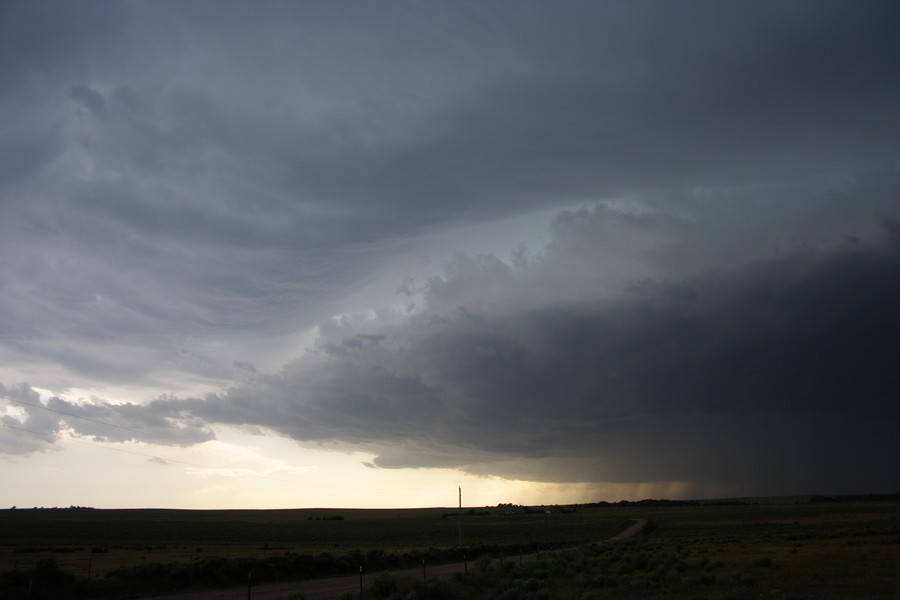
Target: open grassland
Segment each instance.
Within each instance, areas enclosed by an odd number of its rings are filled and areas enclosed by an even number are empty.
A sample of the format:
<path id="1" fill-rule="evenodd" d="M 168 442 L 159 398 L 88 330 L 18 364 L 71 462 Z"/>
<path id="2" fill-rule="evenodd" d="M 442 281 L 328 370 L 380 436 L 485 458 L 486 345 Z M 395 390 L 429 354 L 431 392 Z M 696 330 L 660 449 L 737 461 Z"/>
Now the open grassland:
<path id="1" fill-rule="evenodd" d="M 0 566 L 8 568 L 10 561 L 23 561 L 30 557 L 55 557 L 59 561 L 91 559 L 98 568 L 120 556 L 126 561 L 174 558 L 189 560 L 212 555 L 232 556 L 241 555 L 263 556 L 288 550 L 303 553 L 339 553 L 376 550 L 400 551 L 413 549 L 458 547 L 460 539 L 460 521 L 452 509 L 371 510 L 332 509 L 201 511 L 161 510 L 20 509 L 0 511 Z M 627 519 L 611 517 L 604 509 L 584 508 L 569 512 L 507 514 L 509 509 L 464 510 L 461 522 L 463 545 L 530 545 L 548 542 L 568 544 L 600 540 L 623 525 Z"/>
<path id="2" fill-rule="evenodd" d="M 22 574 L 53 568 L 46 578 L 57 572 L 84 580 L 85 593 L 112 594 L 115 587 L 133 591 L 155 587 L 161 590 L 234 584 L 246 578 L 247 570 L 253 570 L 259 582 L 342 574 L 355 571 L 362 564 L 370 571 L 418 564 L 424 559 L 430 564 L 461 560 L 467 554 L 472 560 L 485 553 L 533 551 L 551 545 L 570 545 L 605 539 L 626 525 L 627 518 L 610 516 L 600 508 L 537 510 L 530 512 L 506 508 L 466 509 L 460 520 L 453 509 L 364 510 L 332 509 L 203 511 L 160 510 L 26 509 L 0 511 L 0 573 L 16 572 Z M 25 574 L 17 580 L 24 586 Z"/>
<path id="3" fill-rule="evenodd" d="M 755 505 L 609 508 L 610 514 L 650 517 L 652 525 L 646 533 L 617 544 L 594 544 L 540 554 L 534 561 L 480 564 L 478 568 L 442 581 L 401 580 L 384 574 L 369 586 L 365 598 L 461 598 L 514 600 L 585 599 L 641 599 L 645 598 L 731 600 L 767 598 L 802 599 L 900 599 L 900 503 L 892 502 L 826 504 L 762 503 Z"/>
<path id="4" fill-rule="evenodd" d="M 556 598 L 662 598 L 714 600 L 764 598 L 900 598 L 900 501 L 817 503 L 792 500 L 670 506 L 643 504 L 578 507 L 575 512 L 505 514 L 509 509 L 480 509 L 462 518 L 463 546 L 459 547 L 459 524 L 451 509 L 391 510 L 192 511 L 96 511 L 88 510 L 0 511 L 0 572 L 6 572 L 2 598 L 26 597 L 26 580 L 32 581 L 32 597 L 143 597 L 157 593 L 222 585 L 239 585 L 253 569 L 260 591 L 270 582 L 355 572 L 362 564 L 370 574 L 420 563 L 456 562 L 466 552 L 469 572 L 427 581 L 388 572 L 367 582 L 365 598 L 506 598 L 512 600 L 540 600 Z M 617 533 L 633 518 L 651 519 L 647 532 L 616 544 L 597 543 Z M 517 554 L 535 551 L 538 556 L 516 561 Z M 496 560 L 502 552 L 507 558 L 502 565 Z"/>

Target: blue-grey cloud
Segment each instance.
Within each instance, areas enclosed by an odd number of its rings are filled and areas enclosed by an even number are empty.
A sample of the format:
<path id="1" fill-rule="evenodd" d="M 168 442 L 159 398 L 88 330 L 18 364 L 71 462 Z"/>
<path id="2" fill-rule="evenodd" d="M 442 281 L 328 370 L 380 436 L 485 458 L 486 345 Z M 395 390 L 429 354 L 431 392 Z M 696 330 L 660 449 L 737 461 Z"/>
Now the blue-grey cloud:
<path id="1" fill-rule="evenodd" d="M 18 418 L 5 413 L 0 419 L 3 433 L 0 437 L 0 454 L 25 455 L 52 449 L 61 426 L 59 418 L 51 412 L 40 409 L 39 393 L 26 384 L 7 386 L 0 384 L 0 404 L 14 406 L 23 413 Z"/>
<path id="2" fill-rule="evenodd" d="M 895 292 L 886 282 L 894 260 L 881 220 L 897 216 L 900 78 L 897 4 L 884 2 L 635 3 L 553 6 L 538 2 L 368 5 L 363 3 L 95 2 L 85 5 L 47 1 L 3 4 L 0 13 L 0 214 L 0 379 L 59 393 L 115 385 L 188 399 L 213 389 L 209 400 L 147 401 L 146 415 L 117 401 L 66 405 L 79 415 L 156 433 L 183 422 L 185 443 L 206 439 L 201 419 L 266 426 L 303 441 L 332 440 L 378 448 L 380 466 L 455 464 L 479 472 L 528 473 L 535 477 L 627 477 L 625 464 L 646 477 L 712 478 L 699 458 L 720 436 L 756 448 L 750 421 L 822 435 L 840 426 L 829 411 L 803 422 L 813 396 L 836 411 L 839 385 L 814 382 L 816 368 L 836 378 L 845 343 L 863 344 L 843 318 L 856 311 L 892 322 L 881 301 Z M 394 283 L 410 295 L 408 312 L 330 323 L 334 314 L 375 309 L 385 298 L 359 298 L 374 277 L 441 234 L 538 210 L 560 213 L 550 225 L 548 248 L 521 249 L 514 260 L 462 254 L 436 278 L 417 272 Z M 873 330 L 866 360 L 845 371 L 846 380 L 891 390 L 874 356 L 894 349 Z M 693 451 L 649 464 L 667 431 L 697 442 Z M 318 345 L 278 372 L 283 356 L 299 353 L 296 337 L 319 325 Z M 610 462 L 598 439 L 616 439 L 633 460 Z M 748 380 L 756 368 L 776 387 L 766 399 Z M 690 406 L 666 421 L 663 398 Z M 719 417 L 716 390 L 732 399 Z M 777 426 L 771 420 L 782 405 L 793 407 Z M 578 468 L 562 469 L 552 460 L 557 453 Z M 66 422 L 85 436 L 103 432 Z M 843 286 L 857 286 L 861 295 L 844 297 Z"/>
<path id="3" fill-rule="evenodd" d="M 773 252 L 767 257 L 670 280 L 638 280 L 617 296 L 600 289 L 570 297 L 546 296 L 545 277 L 558 277 L 560 245 L 518 270 L 492 257 L 459 258 L 444 277 L 431 281 L 423 308 L 414 316 L 386 315 L 376 319 L 347 320 L 324 331 L 317 347 L 275 375 L 262 375 L 225 393 L 183 402 L 184 410 L 208 420 L 233 424 L 254 423 L 304 442 L 338 442 L 374 450 L 378 467 L 454 466 L 479 473 L 559 481 L 683 481 L 699 486 L 719 483 L 748 494 L 827 490 L 890 489 L 899 482 L 881 460 L 898 449 L 889 431 L 900 420 L 895 401 L 900 381 L 892 362 L 900 353 L 900 326 L 895 307 L 900 298 L 900 248 L 895 221 L 886 220 L 879 235 L 866 240 Z M 606 208 L 585 212 L 578 236 L 588 242 L 611 216 Z M 518 303 L 511 300 L 533 292 L 534 298 Z"/>
<path id="4" fill-rule="evenodd" d="M 39 393 L 26 383 L 8 387 L 0 384 L 0 405 L 21 411 L 20 416 L 5 414 L 0 419 L 5 433 L 0 438 L 0 454 L 25 455 L 56 448 L 60 435 L 65 432 L 76 437 L 83 437 L 104 442 L 123 442 L 132 441 L 163 445 L 187 446 L 215 439 L 215 434 L 207 422 L 197 419 L 163 396 L 145 405 L 126 403 L 111 403 L 95 398 L 78 403 L 55 397 L 42 401 Z"/>

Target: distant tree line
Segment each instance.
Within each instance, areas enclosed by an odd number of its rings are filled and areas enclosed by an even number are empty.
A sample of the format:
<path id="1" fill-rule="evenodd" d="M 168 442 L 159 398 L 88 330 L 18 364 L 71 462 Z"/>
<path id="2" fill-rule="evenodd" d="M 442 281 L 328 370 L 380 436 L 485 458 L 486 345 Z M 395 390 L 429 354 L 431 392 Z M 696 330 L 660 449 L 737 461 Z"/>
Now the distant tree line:
<path id="1" fill-rule="evenodd" d="M 462 516 L 487 516 L 491 514 L 487 511 L 477 511 L 474 509 L 469 509 L 464 512 L 461 512 Z M 459 516 L 461 514 L 457 511 L 458 512 L 447 512 L 442 514 L 441 517 L 445 519 Z"/>
<path id="2" fill-rule="evenodd" d="M 594 507 L 617 506 L 658 507 L 704 506 L 733 506 L 756 505 L 760 503 L 757 501 L 752 501 L 732 499 L 708 500 L 682 500 L 660 499 L 642 499 L 644 500 L 633 501 L 623 500 L 616 502 L 611 502 L 603 501 L 582 505 Z"/>
<path id="3" fill-rule="evenodd" d="M 39 507 L 35 506 L 30 510 L 95 510 L 95 507 L 83 506 L 72 505 L 68 507 Z M 17 506 L 14 505 L 10 507 L 10 510 L 17 510 Z"/>
<path id="4" fill-rule="evenodd" d="M 557 504 L 550 506 L 540 505 L 542 506 L 533 506 L 519 505 L 512 503 L 499 503 L 496 508 L 504 510 L 503 514 L 507 515 L 518 514 L 534 514 L 557 513 L 575 513 L 577 510 L 577 506 L 591 506 L 586 504 L 582 505 L 575 505 L 561 506 Z M 477 513 L 478 515 L 489 513 Z"/>
<path id="5" fill-rule="evenodd" d="M 832 496 L 822 495 L 817 495 L 810 497 L 809 502 L 814 504 L 819 503 L 857 502 L 900 501 L 900 494 L 867 494 L 863 495 L 836 495 Z"/>

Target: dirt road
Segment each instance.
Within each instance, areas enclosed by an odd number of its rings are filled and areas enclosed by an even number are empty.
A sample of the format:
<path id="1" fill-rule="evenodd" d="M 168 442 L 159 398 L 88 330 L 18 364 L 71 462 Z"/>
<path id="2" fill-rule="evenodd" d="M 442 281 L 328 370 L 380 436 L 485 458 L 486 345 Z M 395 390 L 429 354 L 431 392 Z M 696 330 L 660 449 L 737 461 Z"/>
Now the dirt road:
<path id="1" fill-rule="evenodd" d="M 633 524 L 615 536 L 614 536 L 603 541 L 607 543 L 621 541 L 629 538 L 639 533 L 647 525 L 648 521 L 647 519 L 635 519 Z"/>
<path id="2" fill-rule="evenodd" d="M 360 575 L 331 578 L 316 579 L 286 583 L 260 585 L 249 590 L 245 587 L 203 592 L 193 592 L 153 597 L 151 600 L 284 600 L 294 593 L 301 592 L 306 600 L 333 600 L 346 593 L 358 593 L 360 589 Z M 449 576 L 453 573 L 466 571 L 467 563 L 453 563 L 422 568 L 407 569 L 391 572 L 402 578 L 414 577 L 433 578 Z M 627 539 L 639 533 L 647 523 L 647 519 L 635 519 L 631 525 L 617 535 L 602 541 L 612 543 Z M 506 560 L 527 562 L 534 559 L 537 554 L 507 557 Z M 379 573 L 362 573 L 362 586 L 368 585 Z"/>

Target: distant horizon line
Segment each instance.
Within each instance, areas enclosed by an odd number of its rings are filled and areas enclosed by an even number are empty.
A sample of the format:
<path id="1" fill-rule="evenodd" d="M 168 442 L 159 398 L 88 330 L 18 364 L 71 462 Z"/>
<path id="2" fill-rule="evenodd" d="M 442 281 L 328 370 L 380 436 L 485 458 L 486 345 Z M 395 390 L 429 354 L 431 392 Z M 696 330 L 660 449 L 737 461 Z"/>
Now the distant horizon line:
<path id="1" fill-rule="evenodd" d="M 804 498 L 807 502 L 878 501 L 900 500 L 900 492 L 893 493 L 841 494 L 801 494 L 678 499 L 664 498 L 647 498 L 639 500 L 601 500 L 585 502 L 538 504 L 499 503 L 495 505 L 462 506 L 462 510 L 510 507 L 568 507 L 610 505 L 642 505 L 661 504 L 676 505 L 681 504 L 748 503 L 766 501 L 773 503 L 796 501 Z M 14 505 L 0 509 L 5 511 L 20 510 L 25 511 L 42 510 L 57 511 L 61 510 L 136 511 L 177 511 L 236 512 L 313 511 L 402 511 L 425 510 L 460 510 L 458 506 L 361 507 L 324 507 L 240 508 L 189 508 L 167 507 L 100 507 L 75 505 L 65 506 L 43 506 L 21 507 Z"/>

